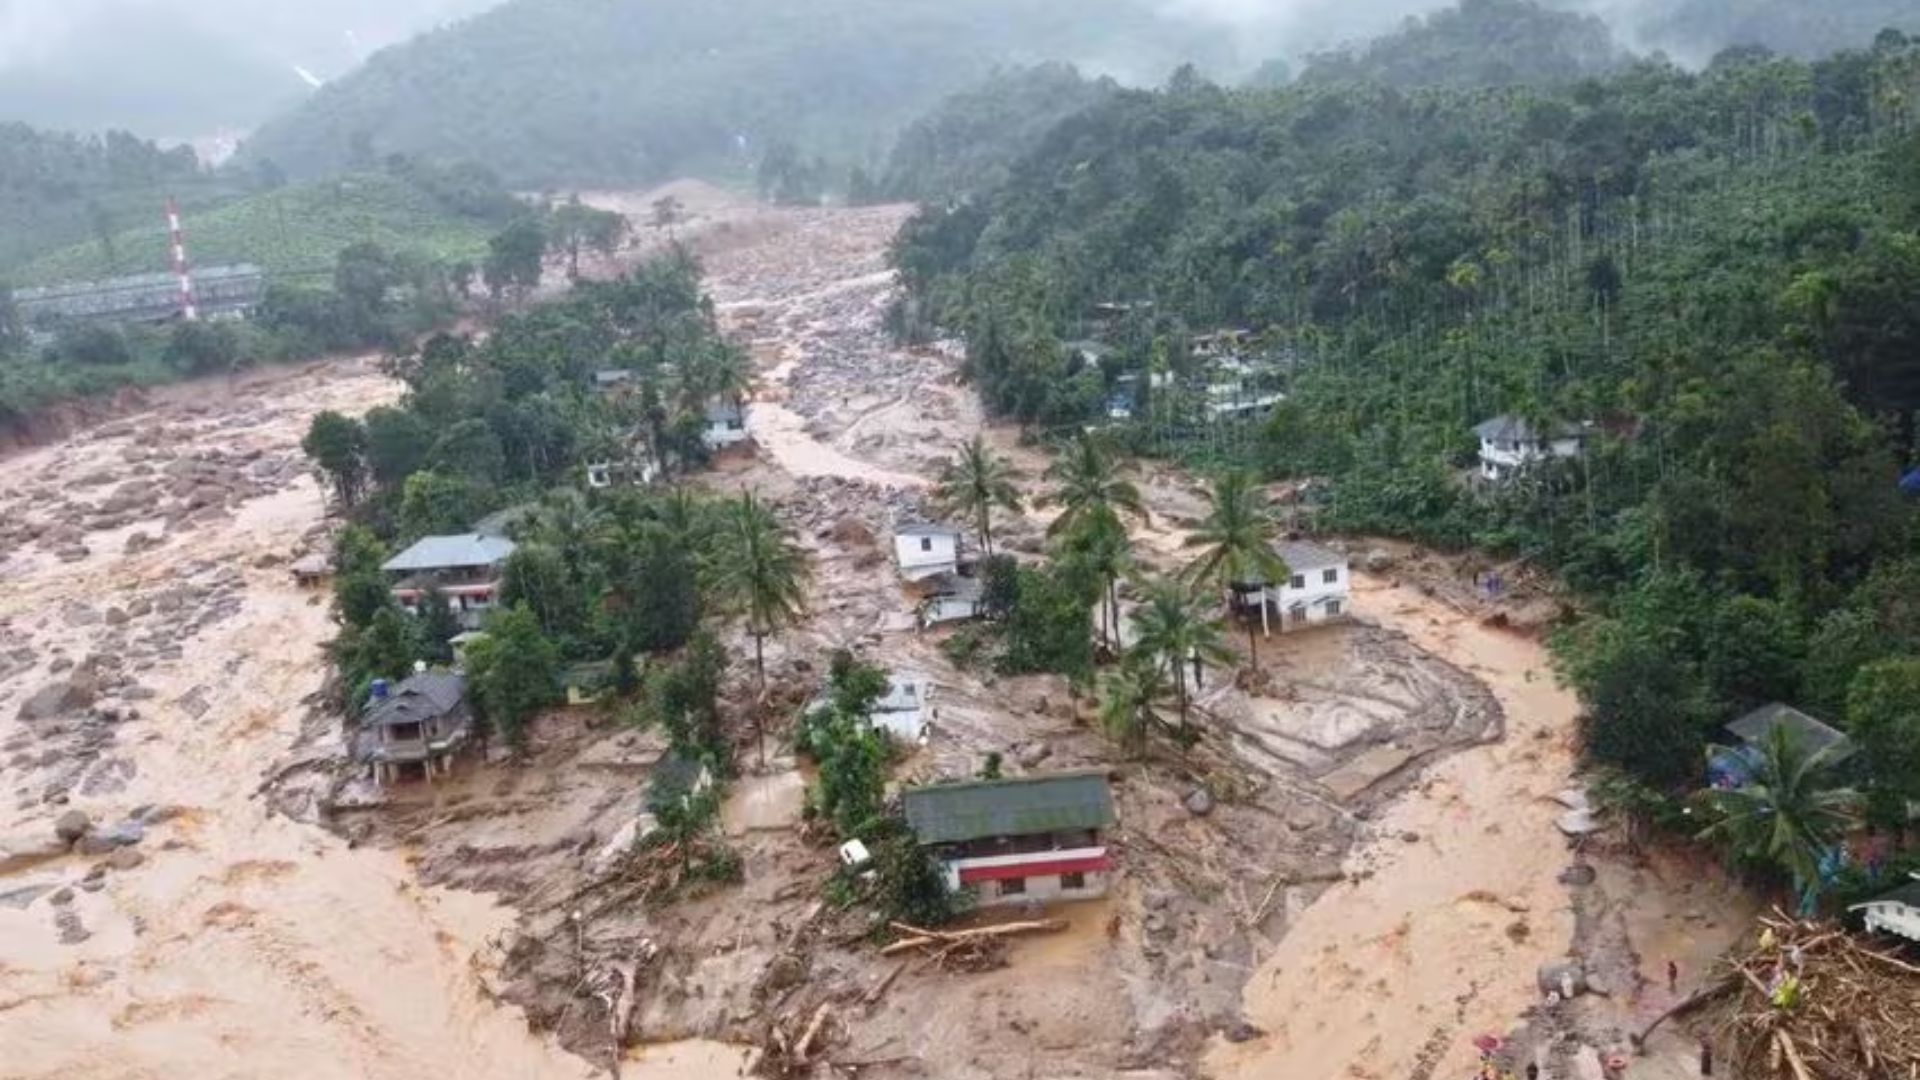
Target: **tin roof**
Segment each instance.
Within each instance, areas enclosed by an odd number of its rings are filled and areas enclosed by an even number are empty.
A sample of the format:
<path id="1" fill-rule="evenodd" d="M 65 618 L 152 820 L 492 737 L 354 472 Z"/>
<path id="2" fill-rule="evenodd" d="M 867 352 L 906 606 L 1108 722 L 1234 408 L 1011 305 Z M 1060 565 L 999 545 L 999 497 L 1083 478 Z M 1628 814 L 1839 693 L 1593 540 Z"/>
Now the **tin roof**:
<path id="1" fill-rule="evenodd" d="M 1920 910 L 1920 881 L 1913 881 L 1898 887 L 1886 893 L 1875 896 L 1860 904 L 1852 905 L 1849 910 L 1857 910 L 1867 905 L 1887 903 L 1898 904 Z"/>
<path id="2" fill-rule="evenodd" d="M 1018 778 L 905 788 L 901 794 L 907 820 L 922 844 L 937 844 L 1001 836 L 1017 836 L 1076 829 L 1106 828 L 1115 821 L 1105 774 L 1096 770 Z"/>
<path id="3" fill-rule="evenodd" d="M 490 566 L 503 562 L 515 549 L 514 542 L 503 537 L 472 533 L 458 535 L 425 537 L 382 565 L 382 570 L 394 573 Z"/>
<path id="4" fill-rule="evenodd" d="M 1774 727 L 1783 725 L 1789 728 L 1800 745 L 1810 754 L 1848 743 L 1843 733 L 1795 708 L 1777 702 L 1762 706 L 1726 725 L 1727 730 L 1748 744 L 1763 744 Z"/>
<path id="5" fill-rule="evenodd" d="M 446 714 L 459 706 L 464 698 L 464 676 L 446 672 L 422 672 L 409 677 L 392 689 L 386 699 L 372 703 L 363 717 L 362 726 L 366 728 L 383 727 L 409 723 L 418 723 Z"/>
<path id="6" fill-rule="evenodd" d="M 1348 561 L 1346 557 L 1330 549 L 1304 541 L 1290 540 L 1274 544 L 1274 551 L 1293 573 L 1307 573 L 1312 571 L 1345 566 Z"/>

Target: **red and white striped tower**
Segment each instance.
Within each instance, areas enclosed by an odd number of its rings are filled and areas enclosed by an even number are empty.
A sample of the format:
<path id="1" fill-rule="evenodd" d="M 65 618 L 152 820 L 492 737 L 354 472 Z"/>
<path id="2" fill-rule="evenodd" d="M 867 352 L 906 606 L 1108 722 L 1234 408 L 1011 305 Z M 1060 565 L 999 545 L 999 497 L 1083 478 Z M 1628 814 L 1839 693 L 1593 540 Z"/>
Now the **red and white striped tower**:
<path id="1" fill-rule="evenodd" d="M 189 262 L 187 256 L 177 203 L 169 197 L 166 208 L 171 240 L 173 266 L 179 285 L 182 318 L 187 321 L 197 321 L 197 311 Z"/>

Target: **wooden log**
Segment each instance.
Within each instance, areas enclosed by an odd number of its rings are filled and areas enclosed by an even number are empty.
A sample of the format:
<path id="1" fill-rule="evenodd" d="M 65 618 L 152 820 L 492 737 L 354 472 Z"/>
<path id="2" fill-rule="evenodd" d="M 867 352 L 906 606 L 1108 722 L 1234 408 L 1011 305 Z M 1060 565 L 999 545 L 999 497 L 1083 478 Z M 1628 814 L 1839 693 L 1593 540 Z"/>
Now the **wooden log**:
<path id="1" fill-rule="evenodd" d="M 1778 1029 L 1775 1034 L 1777 1043 L 1783 1051 L 1787 1061 L 1792 1068 L 1797 1080 L 1814 1080 L 1801 1057 L 1791 1036 L 1784 1031 Z"/>
<path id="2" fill-rule="evenodd" d="M 862 996 L 861 1002 L 863 1006 L 869 1007 L 876 1003 L 886 992 L 892 984 L 912 962 L 911 958 L 901 961 L 884 977 Z"/>
<path id="3" fill-rule="evenodd" d="M 832 1013 L 831 1002 L 826 1002 L 818 1007 L 794 1050 L 793 1057 L 794 1065 L 806 1066 L 813 1043 Z"/>
<path id="4" fill-rule="evenodd" d="M 900 933 L 941 941 L 952 942 L 1007 936 L 1028 933 L 1046 933 L 1064 931 L 1071 924 L 1062 918 L 1005 923 L 954 931 L 938 931 L 920 928 L 905 923 L 893 922 L 888 925 Z"/>

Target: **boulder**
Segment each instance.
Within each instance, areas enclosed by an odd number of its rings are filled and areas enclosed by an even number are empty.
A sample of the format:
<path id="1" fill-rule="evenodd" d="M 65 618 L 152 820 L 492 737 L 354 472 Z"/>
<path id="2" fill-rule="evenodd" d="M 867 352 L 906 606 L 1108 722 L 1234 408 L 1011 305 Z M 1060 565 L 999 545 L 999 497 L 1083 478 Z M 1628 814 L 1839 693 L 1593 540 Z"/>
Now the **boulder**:
<path id="1" fill-rule="evenodd" d="M 1187 794 L 1183 800 L 1183 805 L 1189 813 L 1198 816 L 1205 816 L 1211 813 L 1215 804 L 1214 798 L 1207 789 L 1200 787 L 1194 789 Z"/>
<path id="2" fill-rule="evenodd" d="M 1375 574 L 1385 573 L 1393 569 L 1397 561 L 1391 554 L 1382 549 L 1373 549 L 1366 554 L 1362 561 L 1362 565 L 1367 572 Z"/>
<path id="3" fill-rule="evenodd" d="M 146 857 L 139 851 L 131 847 L 124 847 L 113 852 L 106 860 L 108 866 L 117 871 L 128 871 L 138 867 L 144 863 Z"/>
<path id="4" fill-rule="evenodd" d="M 1052 753 L 1050 745 L 1042 740 L 1021 746 L 1016 752 L 1015 760 L 1022 769 L 1031 770 L 1037 768 L 1049 758 Z"/>
<path id="5" fill-rule="evenodd" d="M 63 844 L 71 845 L 86 835 L 92 828 L 92 820 L 86 812 L 77 809 L 64 812 L 56 820 L 54 826 L 55 835 Z"/>
<path id="6" fill-rule="evenodd" d="M 97 834 L 102 840 L 117 847 L 126 847 L 139 844 L 144 840 L 146 828 L 141 821 L 134 819 L 127 819 Z"/>
<path id="7" fill-rule="evenodd" d="M 69 848 L 69 843 L 57 837 L 37 835 L 22 835 L 9 837 L 0 837 L 0 876 L 18 872 L 65 855 Z"/>
<path id="8" fill-rule="evenodd" d="M 129 615 L 124 609 L 117 607 L 108 607 L 104 617 L 107 624 L 111 626 L 119 626 L 127 624 L 130 620 Z"/>
<path id="9" fill-rule="evenodd" d="M 48 719 L 87 708 L 94 702 L 96 696 L 89 681 L 75 677 L 50 682 L 25 700 L 20 707 L 18 715 L 21 720 L 36 721 Z"/>

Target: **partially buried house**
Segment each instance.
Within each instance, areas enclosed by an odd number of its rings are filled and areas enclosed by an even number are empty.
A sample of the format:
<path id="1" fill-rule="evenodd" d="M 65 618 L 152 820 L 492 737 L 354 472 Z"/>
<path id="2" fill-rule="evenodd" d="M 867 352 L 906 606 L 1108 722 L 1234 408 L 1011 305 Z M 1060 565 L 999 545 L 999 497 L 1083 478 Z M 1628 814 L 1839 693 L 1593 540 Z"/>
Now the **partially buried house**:
<path id="1" fill-rule="evenodd" d="M 383 680 L 376 680 L 361 719 L 356 749 L 357 757 L 371 768 L 373 778 L 382 785 L 402 780 L 427 779 L 452 772 L 452 758 L 468 743 L 472 734 L 472 718 L 466 699 L 464 676 L 452 672 L 418 672 L 392 688 Z"/>
<path id="2" fill-rule="evenodd" d="M 1035 901 L 1092 899 L 1106 895 L 1112 868 L 1104 834 L 1115 822 L 1112 800 L 1104 772 L 1080 771 L 1019 778 L 965 782 L 906 788 L 901 794 L 905 815 L 919 843 L 941 863 L 949 889 L 969 893 L 978 905 L 989 906 Z"/>

